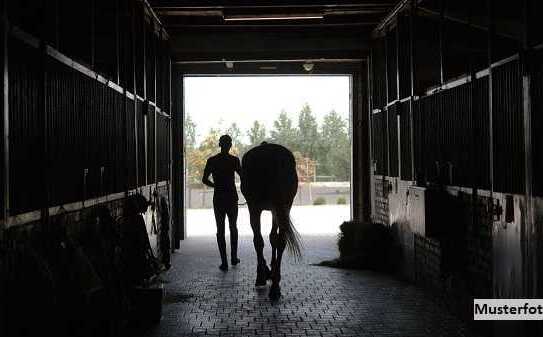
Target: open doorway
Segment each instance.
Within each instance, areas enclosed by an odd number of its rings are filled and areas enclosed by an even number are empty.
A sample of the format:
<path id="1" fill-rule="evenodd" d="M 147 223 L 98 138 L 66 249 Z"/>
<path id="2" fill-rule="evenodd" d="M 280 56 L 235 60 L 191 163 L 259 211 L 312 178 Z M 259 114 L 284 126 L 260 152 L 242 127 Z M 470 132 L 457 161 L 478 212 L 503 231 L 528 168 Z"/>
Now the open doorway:
<path id="1" fill-rule="evenodd" d="M 206 159 L 219 152 L 218 139 L 223 134 L 228 134 L 234 139 L 231 153 L 241 158 L 246 151 L 264 141 L 282 144 L 295 154 L 299 179 L 299 187 L 291 214 L 297 230 L 302 234 L 338 234 L 341 222 L 351 219 L 351 156 L 352 150 L 351 131 L 351 75 L 307 75 L 303 76 L 185 76 L 183 80 L 184 94 L 185 194 L 186 236 L 215 235 L 216 229 L 212 206 L 213 190 L 203 185 L 201 181 Z M 240 235 L 252 234 L 249 222 L 249 215 L 239 188 L 239 180 L 236 176 L 240 207 L 238 218 L 238 228 Z M 263 233 L 269 232 L 271 225 L 271 214 L 264 211 L 262 219 Z"/>

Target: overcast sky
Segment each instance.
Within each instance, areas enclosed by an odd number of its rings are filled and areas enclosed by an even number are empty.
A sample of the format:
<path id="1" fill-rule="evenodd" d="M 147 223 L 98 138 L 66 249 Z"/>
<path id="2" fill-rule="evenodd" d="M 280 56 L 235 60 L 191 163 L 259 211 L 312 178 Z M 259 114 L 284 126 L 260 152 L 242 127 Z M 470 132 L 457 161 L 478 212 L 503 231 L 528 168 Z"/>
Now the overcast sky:
<path id="1" fill-rule="evenodd" d="M 264 123 L 268 132 L 272 129 L 273 123 L 283 108 L 293 120 L 294 127 L 297 123 L 297 115 L 304 103 L 309 103 L 320 124 L 324 115 L 333 109 L 347 119 L 349 115 L 349 76 L 263 76 L 243 77 L 231 76 L 229 77 L 186 77 L 184 81 L 185 111 L 197 125 L 197 142 L 201 141 L 211 128 L 225 129 L 234 122 L 244 131 L 249 129 L 255 119 Z"/>

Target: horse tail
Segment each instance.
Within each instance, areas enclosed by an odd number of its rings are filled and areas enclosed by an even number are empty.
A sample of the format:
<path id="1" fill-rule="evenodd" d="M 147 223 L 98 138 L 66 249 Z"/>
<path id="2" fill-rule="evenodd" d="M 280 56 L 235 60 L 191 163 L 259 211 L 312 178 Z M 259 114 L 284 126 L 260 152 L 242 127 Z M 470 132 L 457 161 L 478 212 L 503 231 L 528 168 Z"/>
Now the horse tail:
<path id="1" fill-rule="evenodd" d="M 290 208 L 283 207 L 279 207 L 276 213 L 278 217 L 279 230 L 285 232 L 285 238 L 286 248 L 290 255 L 294 257 L 295 261 L 299 262 L 302 258 L 303 243 L 299 232 L 295 228 L 290 216 Z"/>

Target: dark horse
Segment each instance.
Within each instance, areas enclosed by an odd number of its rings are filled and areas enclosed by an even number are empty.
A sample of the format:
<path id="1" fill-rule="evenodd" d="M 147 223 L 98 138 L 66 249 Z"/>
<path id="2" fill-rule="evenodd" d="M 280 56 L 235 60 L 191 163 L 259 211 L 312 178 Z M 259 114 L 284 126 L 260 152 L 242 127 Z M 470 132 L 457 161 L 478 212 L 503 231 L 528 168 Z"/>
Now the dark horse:
<path id="1" fill-rule="evenodd" d="M 257 275 L 255 285 L 262 286 L 266 284 L 267 279 L 271 278 L 272 282 L 269 295 L 272 300 L 277 300 L 281 295 L 279 283 L 281 279 L 281 260 L 285 247 L 298 259 L 301 255 L 301 240 L 290 219 L 290 211 L 298 186 L 298 179 L 295 160 L 293 154 L 286 148 L 280 145 L 264 143 L 250 150 L 242 158 L 242 169 L 241 190 L 247 202 L 250 215 L 250 221 L 254 236 L 253 240 L 257 256 Z M 271 271 L 267 266 L 263 254 L 264 243 L 261 233 L 260 215 L 263 210 L 270 210 L 272 214 L 272 229 L 269 237 L 272 249 Z"/>

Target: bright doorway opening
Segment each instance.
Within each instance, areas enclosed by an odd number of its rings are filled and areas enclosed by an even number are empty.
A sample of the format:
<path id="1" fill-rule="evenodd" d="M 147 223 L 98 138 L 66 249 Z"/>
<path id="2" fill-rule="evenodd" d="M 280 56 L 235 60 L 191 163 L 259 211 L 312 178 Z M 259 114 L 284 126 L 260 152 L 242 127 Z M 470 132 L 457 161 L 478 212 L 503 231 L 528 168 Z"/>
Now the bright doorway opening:
<path id="1" fill-rule="evenodd" d="M 201 181 L 206 160 L 219 152 L 218 139 L 223 134 L 228 134 L 234 139 L 231 153 L 241 158 L 246 151 L 264 141 L 276 143 L 286 146 L 294 153 L 298 165 L 299 187 L 291 213 L 295 225 L 300 234 L 338 234 L 340 223 L 351 219 L 351 134 L 351 75 L 307 75 L 303 76 L 186 76 L 183 80 L 184 93 L 185 207 L 187 236 L 215 235 L 216 228 L 213 210 L 213 190 L 203 185 Z M 236 176 L 239 199 L 238 230 L 240 235 L 252 235 L 247 207 L 243 204 L 245 200 L 239 189 L 239 177 Z M 262 233 L 268 233 L 271 227 L 271 212 L 262 212 Z"/>

